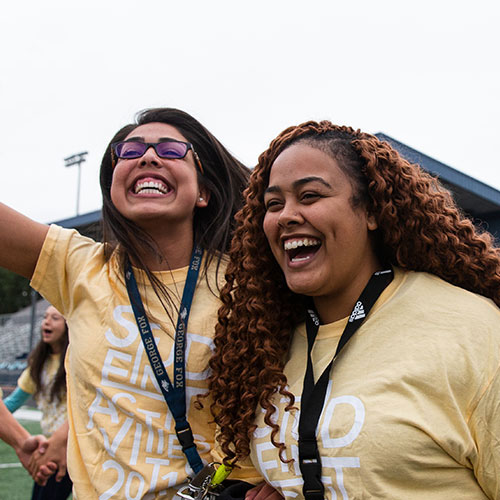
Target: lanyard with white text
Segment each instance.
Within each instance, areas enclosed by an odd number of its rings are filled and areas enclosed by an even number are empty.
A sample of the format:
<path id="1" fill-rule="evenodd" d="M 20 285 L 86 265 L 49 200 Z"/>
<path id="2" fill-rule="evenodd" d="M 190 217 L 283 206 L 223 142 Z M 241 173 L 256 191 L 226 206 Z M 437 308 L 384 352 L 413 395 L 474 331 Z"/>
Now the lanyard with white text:
<path id="1" fill-rule="evenodd" d="M 316 435 L 316 430 L 323 407 L 330 375 L 331 368 L 336 357 L 361 325 L 378 298 L 393 279 L 393 269 L 387 269 L 373 274 L 370 280 L 356 302 L 338 344 L 332 360 L 315 384 L 311 353 L 320 324 L 319 318 L 314 310 L 310 309 L 306 321 L 306 325 L 308 344 L 308 357 L 301 402 L 301 409 L 299 421 L 299 463 L 304 481 L 303 492 L 305 500 L 324 500 L 324 488 L 321 478 L 322 465 Z"/>
<path id="2" fill-rule="evenodd" d="M 185 377 L 185 348 L 188 319 L 198 277 L 203 251 L 196 246 L 192 254 L 182 298 L 175 332 L 174 359 L 174 384 L 170 380 L 160 356 L 140 295 L 131 264 L 127 261 L 125 267 L 126 285 L 130 301 L 146 352 L 157 381 L 169 408 L 175 420 L 175 430 L 183 451 L 192 469 L 196 473 L 203 468 L 203 463 L 197 451 L 192 432 L 186 416 Z"/>

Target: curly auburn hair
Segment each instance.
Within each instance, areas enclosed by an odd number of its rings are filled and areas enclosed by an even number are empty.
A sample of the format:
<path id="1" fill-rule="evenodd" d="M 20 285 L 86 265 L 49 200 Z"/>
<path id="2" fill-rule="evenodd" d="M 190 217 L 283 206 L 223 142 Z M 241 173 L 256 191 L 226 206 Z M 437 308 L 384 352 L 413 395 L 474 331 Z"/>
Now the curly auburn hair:
<path id="1" fill-rule="evenodd" d="M 367 211 L 375 217 L 378 224 L 376 250 L 384 261 L 408 270 L 429 272 L 453 284 L 490 298 L 500 307 L 500 250 L 489 233 L 480 231 L 462 214 L 449 193 L 430 175 L 404 159 L 388 144 L 369 134 L 344 126 L 337 126 L 327 121 L 316 122 L 310 121 L 284 130 L 260 157 L 245 193 L 245 204 L 236 216 L 238 225 L 232 243 L 226 276 L 227 282 L 221 292 L 222 303 L 215 338 L 215 352 L 210 364 L 212 371 L 209 385 L 213 401 L 211 409 L 220 430 L 219 441 L 227 461 L 235 462 L 249 455 L 251 435 L 255 429 L 254 421 L 259 403 L 265 412 L 265 423 L 272 429 L 271 442 L 279 449 L 282 461 L 285 445 L 277 441 L 279 426 L 274 420 L 273 396 L 278 393 L 288 398 L 287 411 L 293 407 L 295 397 L 286 390 L 287 381 L 283 369 L 294 326 L 305 319 L 307 300 L 288 289 L 282 272 L 272 254 L 262 228 L 265 213 L 264 196 L 273 162 L 289 146 L 300 142 L 319 149 L 333 157 L 351 180 L 353 187 L 353 206 L 364 203 Z"/>

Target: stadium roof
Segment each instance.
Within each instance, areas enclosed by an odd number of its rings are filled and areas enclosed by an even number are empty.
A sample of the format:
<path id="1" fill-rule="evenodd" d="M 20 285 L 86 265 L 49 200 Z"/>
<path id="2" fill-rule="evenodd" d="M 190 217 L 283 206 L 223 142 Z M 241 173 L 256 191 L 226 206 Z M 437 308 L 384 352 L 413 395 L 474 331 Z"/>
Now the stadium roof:
<path id="1" fill-rule="evenodd" d="M 481 216 L 498 212 L 500 215 L 500 192 L 488 185 L 452 168 L 449 166 L 422 153 L 382 133 L 375 134 L 379 139 L 389 143 L 406 159 L 412 163 L 418 164 L 428 172 L 438 177 L 441 183 L 448 189 L 453 192 L 455 199 L 464 211 L 475 216 Z"/>
<path id="2" fill-rule="evenodd" d="M 65 228 L 74 228 L 82 226 L 99 222 L 101 218 L 101 210 L 96 210 L 98 211 L 88 212 L 88 213 L 61 220 L 53 222 L 53 223 Z"/>
<path id="3" fill-rule="evenodd" d="M 102 231 L 101 226 L 101 209 L 96 211 L 90 212 L 69 218 L 55 221 L 53 223 L 65 228 L 76 228 L 83 235 L 91 237 L 96 240 L 101 240 Z"/>

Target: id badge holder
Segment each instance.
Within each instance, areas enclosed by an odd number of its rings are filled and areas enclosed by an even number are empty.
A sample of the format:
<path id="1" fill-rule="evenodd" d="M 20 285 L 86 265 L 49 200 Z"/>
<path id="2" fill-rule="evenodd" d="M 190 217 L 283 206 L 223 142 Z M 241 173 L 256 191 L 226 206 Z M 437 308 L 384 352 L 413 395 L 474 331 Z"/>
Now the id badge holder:
<path id="1" fill-rule="evenodd" d="M 180 489 L 177 493 L 180 497 L 186 500 L 214 500 L 218 496 L 221 484 L 228 476 L 232 469 L 216 462 L 212 462 L 204 467 L 201 471 L 196 474 L 189 484 Z"/>

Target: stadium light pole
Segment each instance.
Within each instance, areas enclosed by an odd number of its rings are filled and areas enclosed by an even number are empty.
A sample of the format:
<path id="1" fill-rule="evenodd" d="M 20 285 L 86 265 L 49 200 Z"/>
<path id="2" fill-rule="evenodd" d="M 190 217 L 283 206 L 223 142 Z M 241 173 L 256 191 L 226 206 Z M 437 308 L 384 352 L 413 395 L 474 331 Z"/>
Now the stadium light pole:
<path id="1" fill-rule="evenodd" d="M 77 190 L 76 211 L 76 215 L 79 216 L 79 203 L 80 193 L 81 171 L 81 164 L 86 161 L 85 157 L 89 152 L 82 152 L 77 154 L 70 156 L 64 159 L 65 167 L 70 167 L 74 165 L 78 165 L 78 177 Z"/>

